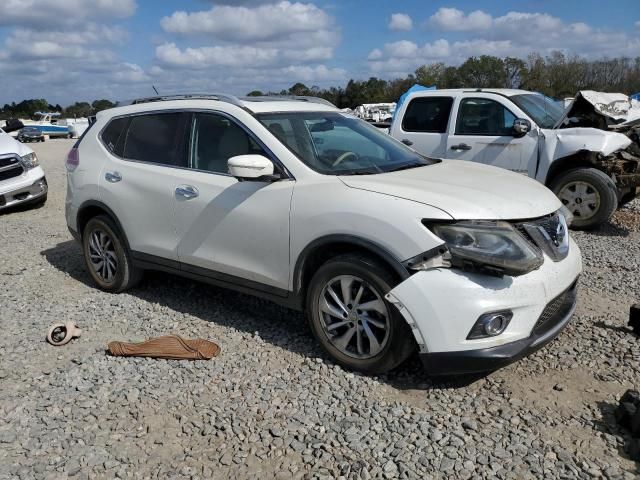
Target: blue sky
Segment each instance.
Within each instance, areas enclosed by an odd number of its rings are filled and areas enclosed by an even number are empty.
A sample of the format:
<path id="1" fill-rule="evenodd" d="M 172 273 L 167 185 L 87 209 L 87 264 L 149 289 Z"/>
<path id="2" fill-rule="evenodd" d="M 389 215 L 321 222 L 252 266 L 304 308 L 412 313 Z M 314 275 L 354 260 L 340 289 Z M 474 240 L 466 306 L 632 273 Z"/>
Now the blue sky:
<path id="1" fill-rule="evenodd" d="M 42 98 L 65 105 L 74 101 L 101 98 L 117 100 L 152 94 L 152 84 L 163 93 L 186 91 L 223 91 L 241 95 L 253 89 L 279 90 L 300 81 L 310 86 L 344 85 L 349 78 L 405 76 L 423 63 L 440 62 L 457 65 L 469 56 L 485 54 L 526 58 L 531 51 L 546 55 L 555 49 L 589 58 L 640 56 L 640 9 L 636 0 L 600 1 L 505 1 L 331 0 L 289 1 L 259 0 L 0 0 L 0 104 L 30 98 Z"/>

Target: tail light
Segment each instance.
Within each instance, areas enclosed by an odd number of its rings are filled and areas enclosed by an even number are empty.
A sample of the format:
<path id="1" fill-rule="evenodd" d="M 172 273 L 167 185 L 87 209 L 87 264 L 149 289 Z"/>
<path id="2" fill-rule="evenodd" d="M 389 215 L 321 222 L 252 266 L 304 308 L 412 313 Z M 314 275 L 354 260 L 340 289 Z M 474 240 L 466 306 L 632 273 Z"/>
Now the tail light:
<path id="1" fill-rule="evenodd" d="M 69 151 L 65 164 L 67 171 L 72 172 L 79 166 L 79 154 L 78 149 L 75 147 Z"/>

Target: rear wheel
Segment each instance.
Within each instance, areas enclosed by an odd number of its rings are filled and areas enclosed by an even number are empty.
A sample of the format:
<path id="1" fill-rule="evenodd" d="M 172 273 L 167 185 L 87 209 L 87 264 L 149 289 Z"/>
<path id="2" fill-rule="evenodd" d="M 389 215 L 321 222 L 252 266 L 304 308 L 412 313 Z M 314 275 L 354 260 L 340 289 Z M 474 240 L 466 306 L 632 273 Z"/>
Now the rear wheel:
<path id="1" fill-rule="evenodd" d="M 572 227 L 579 229 L 589 229 L 594 228 L 608 221 L 615 211 L 618 205 L 617 190 L 613 181 L 605 173 L 593 168 L 578 168 L 562 173 L 550 183 L 550 187 L 569 211 L 574 215 Z"/>
<path id="2" fill-rule="evenodd" d="M 383 298 L 397 282 L 387 269 L 370 258 L 359 255 L 350 254 L 337 257 L 321 266 L 311 280 L 307 293 L 306 310 L 311 329 L 323 348 L 335 361 L 348 368 L 368 373 L 383 373 L 394 368 L 403 362 L 415 350 L 415 342 L 408 326 L 397 309 Z"/>
<path id="3" fill-rule="evenodd" d="M 83 251 L 86 266 L 92 278 L 101 289 L 111 292 L 120 292 L 133 287 L 139 282 L 142 276 L 142 271 L 134 266 L 125 245 L 124 238 L 115 224 L 108 216 L 100 215 L 89 220 L 84 229 L 82 237 Z"/>

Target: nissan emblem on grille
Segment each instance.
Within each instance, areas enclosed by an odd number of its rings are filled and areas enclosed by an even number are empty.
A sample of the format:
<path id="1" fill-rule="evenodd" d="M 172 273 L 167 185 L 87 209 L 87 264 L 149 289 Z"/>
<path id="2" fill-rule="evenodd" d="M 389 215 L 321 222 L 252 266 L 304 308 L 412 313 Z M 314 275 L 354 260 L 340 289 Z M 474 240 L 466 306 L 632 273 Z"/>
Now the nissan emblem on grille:
<path id="1" fill-rule="evenodd" d="M 554 261 L 559 261 L 563 259 L 567 256 L 569 248 L 569 241 L 566 222 L 563 216 L 557 213 L 552 216 L 525 222 L 519 225 L 520 231 L 525 231 L 536 246 L 537 246 Z"/>

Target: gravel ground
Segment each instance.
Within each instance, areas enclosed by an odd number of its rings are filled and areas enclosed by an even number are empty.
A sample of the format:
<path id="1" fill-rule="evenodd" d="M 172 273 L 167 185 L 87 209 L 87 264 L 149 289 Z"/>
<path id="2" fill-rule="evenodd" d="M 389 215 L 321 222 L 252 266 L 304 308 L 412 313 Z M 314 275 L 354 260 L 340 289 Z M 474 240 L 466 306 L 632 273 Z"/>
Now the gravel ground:
<path id="1" fill-rule="evenodd" d="M 299 314 L 247 296 L 162 274 L 149 274 L 141 286 L 127 294 L 111 295 L 93 288 L 83 265 L 80 249 L 67 233 L 63 211 L 65 188 L 64 157 L 72 142 L 58 139 L 34 146 L 49 177 L 49 201 L 43 208 L 0 215 L 3 254 L 0 258 L 0 309 L 3 334 L 0 338 L 0 479 L 129 478 L 459 478 L 638 478 L 640 466 L 629 460 L 624 451 L 628 438 L 617 429 L 611 413 L 621 393 L 639 383 L 640 340 L 627 331 L 628 309 L 637 299 L 640 283 L 640 202 L 636 201 L 617 214 L 612 224 L 596 232 L 573 234 L 583 251 L 585 268 L 577 313 L 572 323 L 556 341 L 530 357 L 485 377 L 434 381 L 424 374 L 415 358 L 391 374 L 373 378 L 351 373 L 333 364 L 318 350 Z M 136 341 L 168 333 L 212 339 L 222 346 L 222 354 L 211 361 L 196 362 L 114 358 L 104 354 L 108 340 Z M 50 323 L 75 320 L 84 333 L 65 347 L 51 347 L 43 340 Z"/>

